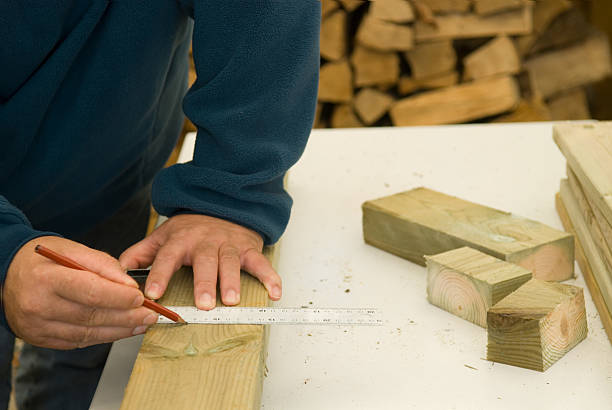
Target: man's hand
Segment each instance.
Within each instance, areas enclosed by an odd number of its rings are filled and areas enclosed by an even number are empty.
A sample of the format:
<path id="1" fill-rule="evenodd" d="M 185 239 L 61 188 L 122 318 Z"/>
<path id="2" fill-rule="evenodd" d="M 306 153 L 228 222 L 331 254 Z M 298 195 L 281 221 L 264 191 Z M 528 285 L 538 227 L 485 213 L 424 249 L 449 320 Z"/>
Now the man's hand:
<path id="1" fill-rule="evenodd" d="M 157 322 L 157 314 L 142 306 L 144 298 L 135 281 L 128 276 L 117 261 L 109 255 L 89 248 L 78 243 L 58 237 L 46 236 L 27 242 L 16 254 L 9 267 L 3 290 L 3 302 L 8 323 L 15 334 L 31 344 L 39 346 L 60 349 L 72 349 L 116 340 L 144 332 L 147 326 Z M 35 253 L 34 248 L 38 243 L 75 260 L 90 271 L 69 269 Z"/>
<path id="2" fill-rule="evenodd" d="M 217 276 L 219 277 L 222 302 L 227 305 L 239 304 L 240 298 L 240 272 L 241 268 L 260 280 L 267 290 L 271 299 L 278 300 L 281 296 L 281 279 L 261 252 L 263 247 L 263 241 L 259 234 L 242 226 L 220 219 L 208 216 L 188 214 L 171 217 L 146 238 L 126 250 L 119 258 L 121 265 L 129 269 L 142 268 L 152 265 L 145 290 L 146 296 L 155 299 L 162 296 L 172 275 L 183 265 L 192 266 L 194 273 L 194 295 L 197 308 L 209 310 L 215 307 Z"/>

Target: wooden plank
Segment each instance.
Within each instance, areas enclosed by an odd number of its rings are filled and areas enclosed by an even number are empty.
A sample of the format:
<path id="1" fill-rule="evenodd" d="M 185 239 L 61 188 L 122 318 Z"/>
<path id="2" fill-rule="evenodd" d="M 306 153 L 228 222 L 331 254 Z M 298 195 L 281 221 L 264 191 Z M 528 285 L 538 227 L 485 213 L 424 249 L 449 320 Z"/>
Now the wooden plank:
<path id="1" fill-rule="evenodd" d="M 335 107 L 331 117 L 330 125 L 334 128 L 350 128 L 361 127 L 364 125 L 357 116 L 352 108 L 351 104 L 340 104 Z"/>
<path id="2" fill-rule="evenodd" d="M 522 99 L 514 111 L 510 113 L 497 118 L 492 121 L 496 123 L 501 122 L 523 122 L 546 121 L 551 121 L 551 115 L 546 104 L 536 97 L 529 100 Z"/>
<path id="3" fill-rule="evenodd" d="M 371 1 L 370 4 L 369 12 L 372 17 L 383 20 L 398 23 L 405 23 L 412 22 L 415 17 L 411 4 L 406 0 L 384 0 L 380 1 Z"/>
<path id="4" fill-rule="evenodd" d="M 513 110 L 518 104 L 520 100 L 519 90 L 516 80 L 509 76 L 484 79 L 439 90 L 431 91 L 397 101 L 391 109 L 391 117 L 393 124 L 398 126 L 419 125 L 431 125 L 461 123 L 502 113 Z"/>
<path id="5" fill-rule="evenodd" d="M 612 122 L 600 122 L 589 124 L 558 124 L 553 127 L 553 138 L 566 158 L 570 167 L 577 177 L 587 196 L 604 216 L 608 223 L 612 225 Z"/>
<path id="6" fill-rule="evenodd" d="M 478 79 L 490 76 L 508 74 L 517 74 L 521 69 L 521 62 L 513 42 L 506 36 L 499 36 L 467 55 L 463 61 L 464 65 L 464 80 Z"/>
<path id="7" fill-rule="evenodd" d="M 356 88 L 365 86 L 395 84 L 399 78 L 400 70 L 400 60 L 398 55 L 394 52 L 383 52 L 356 45 L 351 57 L 351 61 L 354 71 Z"/>
<path id="8" fill-rule="evenodd" d="M 558 93 L 601 80 L 612 73 L 608 38 L 602 35 L 594 35 L 585 41 L 574 46 L 560 50 L 541 54 L 526 61 L 524 65 L 530 76 L 532 83 L 532 87 L 541 97 L 545 99 Z"/>
<path id="9" fill-rule="evenodd" d="M 517 265 L 504 261 L 468 247 L 464 247 L 431 256 L 425 256 L 427 264 L 427 298 L 430 303 L 457 316 L 483 327 L 487 325 L 487 310 L 492 306 L 532 278 L 532 272 Z"/>
<path id="10" fill-rule="evenodd" d="M 357 41 L 361 44 L 368 47 L 383 51 L 404 50 L 410 50 L 414 45 L 414 37 L 412 27 L 397 24 L 378 19 L 367 14 L 362 20 L 357 32 L 356 37 Z"/>
<path id="11" fill-rule="evenodd" d="M 336 10 L 323 20 L 321 24 L 320 41 L 320 53 L 323 58 L 332 61 L 336 61 L 345 57 L 347 53 L 347 13 L 343 10 Z"/>
<path id="12" fill-rule="evenodd" d="M 485 15 L 492 14 L 519 8 L 523 7 L 526 3 L 525 0 L 473 0 L 475 12 L 480 15 Z"/>
<path id="13" fill-rule="evenodd" d="M 354 107 L 357 114 L 366 125 L 371 125 L 380 119 L 389 109 L 393 101 L 393 97 L 386 93 L 370 88 L 363 88 L 356 96 L 354 102 Z"/>
<path id="14" fill-rule="evenodd" d="M 558 121 L 573 120 L 581 120 L 592 119 L 587 98 L 586 93 L 583 87 L 579 87 L 560 94 L 558 94 L 550 99 L 547 104 L 550 110 L 552 120 Z"/>
<path id="15" fill-rule="evenodd" d="M 436 27 L 421 21 L 417 21 L 415 25 L 416 42 L 450 39 L 490 37 L 504 34 L 511 35 L 527 34 L 531 32 L 532 28 L 532 11 L 531 4 L 519 9 L 487 16 L 481 16 L 471 13 L 442 15 L 436 17 Z"/>
<path id="16" fill-rule="evenodd" d="M 533 272 L 534 277 L 546 280 L 565 280 L 573 276 L 573 237 L 567 233 L 556 230 L 541 223 L 424 188 L 417 188 L 412 190 L 366 202 L 362 205 L 364 238 L 367 243 L 422 265 L 426 263 L 423 255 L 433 255 L 461 247 L 468 246 L 503 260 L 517 264 Z"/>
<path id="17" fill-rule="evenodd" d="M 154 325 L 146 333 L 129 381 L 121 407 L 126 410 L 199 409 L 259 409 L 265 368 L 265 353 L 268 335 L 267 327 L 260 325 Z M 165 305 L 194 306 L 192 269 L 183 268 L 173 276 L 167 291 L 160 302 Z M 259 281 L 246 273 L 241 273 L 241 306 L 268 306 L 268 293 Z M 263 251 L 275 267 L 278 254 L 278 245 Z"/>
<path id="18" fill-rule="evenodd" d="M 587 325 L 583 289 L 575 286 L 532 279 L 520 288 L 503 299 L 489 310 L 487 316 L 487 331 L 488 335 L 487 360 L 503 363 L 539 371 L 545 371 L 587 336 Z"/>
<path id="19" fill-rule="evenodd" d="M 411 75 L 417 80 L 441 75 L 456 70 L 457 58 L 455 50 L 451 40 L 443 40 L 418 44 L 411 50 L 407 51 L 405 55 L 411 69 Z"/>
<path id="20" fill-rule="evenodd" d="M 319 79 L 318 100 L 321 102 L 350 102 L 353 96 L 352 75 L 351 69 L 347 60 L 342 60 L 335 62 L 329 62 L 321 66 L 320 70 Z"/>
<path id="21" fill-rule="evenodd" d="M 601 319 L 605 331 L 611 344 L 612 342 L 612 309 L 608 309 L 606 302 L 603 298 L 600 288 L 597 282 L 594 268 L 591 266 L 596 266 L 596 262 L 592 265 L 587 257 L 580 239 L 577 235 L 567 211 L 559 194 L 557 194 L 555 198 L 556 209 L 566 231 L 575 235 L 575 249 L 576 259 L 579 265 L 585 281 L 590 292 L 592 299 Z"/>
<path id="22" fill-rule="evenodd" d="M 540 34 L 545 31 L 553 20 L 562 13 L 574 6 L 570 0 L 537 0 L 535 4 L 533 12 L 533 32 L 530 34 L 518 37 L 515 42 L 519 55 L 524 56 L 528 54 Z"/>

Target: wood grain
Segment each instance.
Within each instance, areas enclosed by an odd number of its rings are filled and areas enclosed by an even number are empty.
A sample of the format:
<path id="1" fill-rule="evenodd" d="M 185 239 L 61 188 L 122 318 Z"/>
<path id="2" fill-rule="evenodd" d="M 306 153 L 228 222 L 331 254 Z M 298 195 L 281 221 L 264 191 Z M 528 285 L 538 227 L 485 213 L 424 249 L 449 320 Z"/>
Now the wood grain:
<path id="1" fill-rule="evenodd" d="M 499 36 L 479 48 L 467 56 L 463 59 L 464 67 L 464 79 L 478 79 L 495 75 L 512 74 L 517 74 L 521 68 L 521 62 L 513 42 L 506 36 Z"/>
<path id="2" fill-rule="evenodd" d="M 195 409 L 260 409 L 268 329 L 261 325 L 155 325 L 148 330 L 138 355 L 120 409 L 166 410 Z M 183 268 L 173 276 L 166 293 L 160 301 L 163 305 L 194 306 L 192 269 Z M 259 281 L 246 273 L 241 273 L 241 306 L 268 306 L 267 291 Z M 278 245 L 263 251 L 275 266 L 278 250 Z"/>
<path id="3" fill-rule="evenodd" d="M 411 50 L 405 53 L 406 58 L 410 65 L 412 77 L 417 80 L 441 75 L 447 73 L 456 69 L 457 59 L 456 53 L 451 40 L 443 40 L 418 44 Z"/>

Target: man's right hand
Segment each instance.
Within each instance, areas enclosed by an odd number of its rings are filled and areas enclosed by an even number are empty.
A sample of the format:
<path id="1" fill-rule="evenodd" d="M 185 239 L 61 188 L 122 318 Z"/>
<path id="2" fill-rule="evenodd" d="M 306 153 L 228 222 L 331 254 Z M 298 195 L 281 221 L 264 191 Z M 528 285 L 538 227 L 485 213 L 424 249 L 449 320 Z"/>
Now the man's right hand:
<path id="1" fill-rule="evenodd" d="M 116 340 L 145 332 L 146 328 L 157 321 L 157 313 L 141 306 L 144 298 L 135 281 L 127 275 L 117 260 L 107 254 L 66 239 L 46 235 L 27 242 L 16 254 L 9 267 L 3 290 L 3 302 L 8 324 L 16 335 L 32 345 L 58 349 L 73 349 Z M 74 260 L 90 271 L 82 271 L 64 267 L 34 252 L 38 243 Z"/>

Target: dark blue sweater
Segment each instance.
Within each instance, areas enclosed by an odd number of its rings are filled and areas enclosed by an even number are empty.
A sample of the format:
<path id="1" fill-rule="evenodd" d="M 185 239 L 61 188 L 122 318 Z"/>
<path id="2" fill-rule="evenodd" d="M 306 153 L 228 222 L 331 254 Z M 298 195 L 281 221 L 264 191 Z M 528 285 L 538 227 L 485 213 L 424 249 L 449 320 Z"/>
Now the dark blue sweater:
<path id="1" fill-rule="evenodd" d="M 10 261 L 22 244 L 48 231 L 70 237 L 83 233 L 116 211 L 132 194 L 153 181 L 152 203 L 162 216 L 191 211 L 224 218 L 259 231 L 267 244 L 277 241 L 289 218 L 291 200 L 281 184 L 285 173 L 300 157 L 310 132 L 317 92 L 320 1 L 316 0 L 54 0 L 3 0 L 0 4 L 0 224 L 0 279 L 3 283 Z M 174 145 L 183 121 L 183 110 L 199 129 L 193 161 L 160 171 Z M 197 80 L 186 95 L 188 62 L 187 55 L 192 32 Z M 6 324 L 2 308 L 0 320 Z"/>

